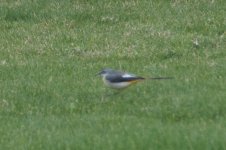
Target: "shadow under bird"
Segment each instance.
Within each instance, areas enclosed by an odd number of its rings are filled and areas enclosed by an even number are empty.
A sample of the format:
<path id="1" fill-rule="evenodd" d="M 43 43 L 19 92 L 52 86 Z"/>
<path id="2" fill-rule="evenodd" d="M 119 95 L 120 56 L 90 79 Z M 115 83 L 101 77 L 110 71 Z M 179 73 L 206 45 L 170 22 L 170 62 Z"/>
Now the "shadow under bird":
<path id="1" fill-rule="evenodd" d="M 99 72 L 98 75 L 102 76 L 102 77 L 104 84 L 111 88 L 116 89 L 123 89 L 131 85 L 140 81 L 147 80 L 145 79 L 153 80 L 170 79 L 174 79 L 171 77 L 156 77 L 146 78 L 129 73 L 120 71 L 119 70 L 115 70 L 108 68 L 106 68 Z"/>

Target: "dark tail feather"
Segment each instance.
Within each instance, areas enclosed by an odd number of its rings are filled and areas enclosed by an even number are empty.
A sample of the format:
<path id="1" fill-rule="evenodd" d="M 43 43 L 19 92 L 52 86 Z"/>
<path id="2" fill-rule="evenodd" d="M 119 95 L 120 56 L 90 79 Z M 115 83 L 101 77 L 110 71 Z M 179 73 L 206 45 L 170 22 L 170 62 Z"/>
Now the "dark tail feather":
<path id="1" fill-rule="evenodd" d="M 151 78 L 147 78 L 145 79 L 156 80 L 169 79 L 175 79 L 172 77 L 149 77 Z"/>

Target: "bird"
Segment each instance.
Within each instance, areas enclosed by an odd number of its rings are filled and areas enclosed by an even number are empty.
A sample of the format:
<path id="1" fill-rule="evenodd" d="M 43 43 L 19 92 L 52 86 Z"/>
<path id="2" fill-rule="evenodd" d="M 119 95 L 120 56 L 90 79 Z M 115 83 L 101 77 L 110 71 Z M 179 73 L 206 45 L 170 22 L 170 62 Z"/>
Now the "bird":
<path id="1" fill-rule="evenodd" d="M 140 76 L 135 75 L 135 74 L 124 72 L 119 70 L 115 70 L 110 68 L 104 68 L 106 69 L 102 69 L 97 75 L 103 76 L 102 77 L 103 81 L 105 85 L 113 89 L 123 89 L 129 87 L 131 85 L 136 83 L 147 79 L 154 80 L 168 79 L 172 79 L 172 77 L 155 77 L 147 78 Z"/>

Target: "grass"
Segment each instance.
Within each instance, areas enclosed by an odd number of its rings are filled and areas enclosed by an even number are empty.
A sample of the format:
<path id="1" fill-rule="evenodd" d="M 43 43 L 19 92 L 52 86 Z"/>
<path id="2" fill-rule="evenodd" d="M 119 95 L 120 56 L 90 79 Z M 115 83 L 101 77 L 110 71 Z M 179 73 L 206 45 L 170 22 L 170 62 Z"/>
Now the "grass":
<path id="1" fill-rule="evenodd" d="M 90 149 L 129 149 L 133 150 L 142 149 L 175 150 L 180 149 L 226 149 L 225 139 L 226 135 L 226 93 L 225 80 L 226 68 L 226 34 L 225 29 L 226 23 L 225 16 L 226 4 L 223 0 L 215 1 L 206 0 L 194 1 L 162 1 L 134 0 L 130 1 L 84 0 L 73 1 L 69 0 L 60 1 L 56 0 L 19 0 L 15 1 L 1 0 L 0 5 L 0 101 L 0 149 Z M 107 97 L 103 97 L 104 93 L 111 91 L 104 88 L 100 79 L 94 75 L 103 67 L 109 67 L 124 70 L 144 76 L 173 76 L 175 80 L 165 81 L 147 81 L 127 89 L 119 95 Z"/>

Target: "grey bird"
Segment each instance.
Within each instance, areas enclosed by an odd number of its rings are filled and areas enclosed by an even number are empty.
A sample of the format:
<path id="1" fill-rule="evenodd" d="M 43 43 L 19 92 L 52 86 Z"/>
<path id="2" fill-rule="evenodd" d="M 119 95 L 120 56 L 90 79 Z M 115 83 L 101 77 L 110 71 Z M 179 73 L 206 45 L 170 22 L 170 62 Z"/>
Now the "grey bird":
<path id="1" fill-rule="evenodd" d="M 129 73 L 116 70 L 110 69 L 111 68 L 106 68 L 99 72 L 98 75 L 101 75 L 103 80 L 104 84 L 111 88 L 116 89 L 122 89 L 127 87 L 131 85 L 140 81 L 142 81 L 146 79 L 156 80 L 165 79 L 172 79 L 172 77 L 162 77 L 146 78 Z"/>

